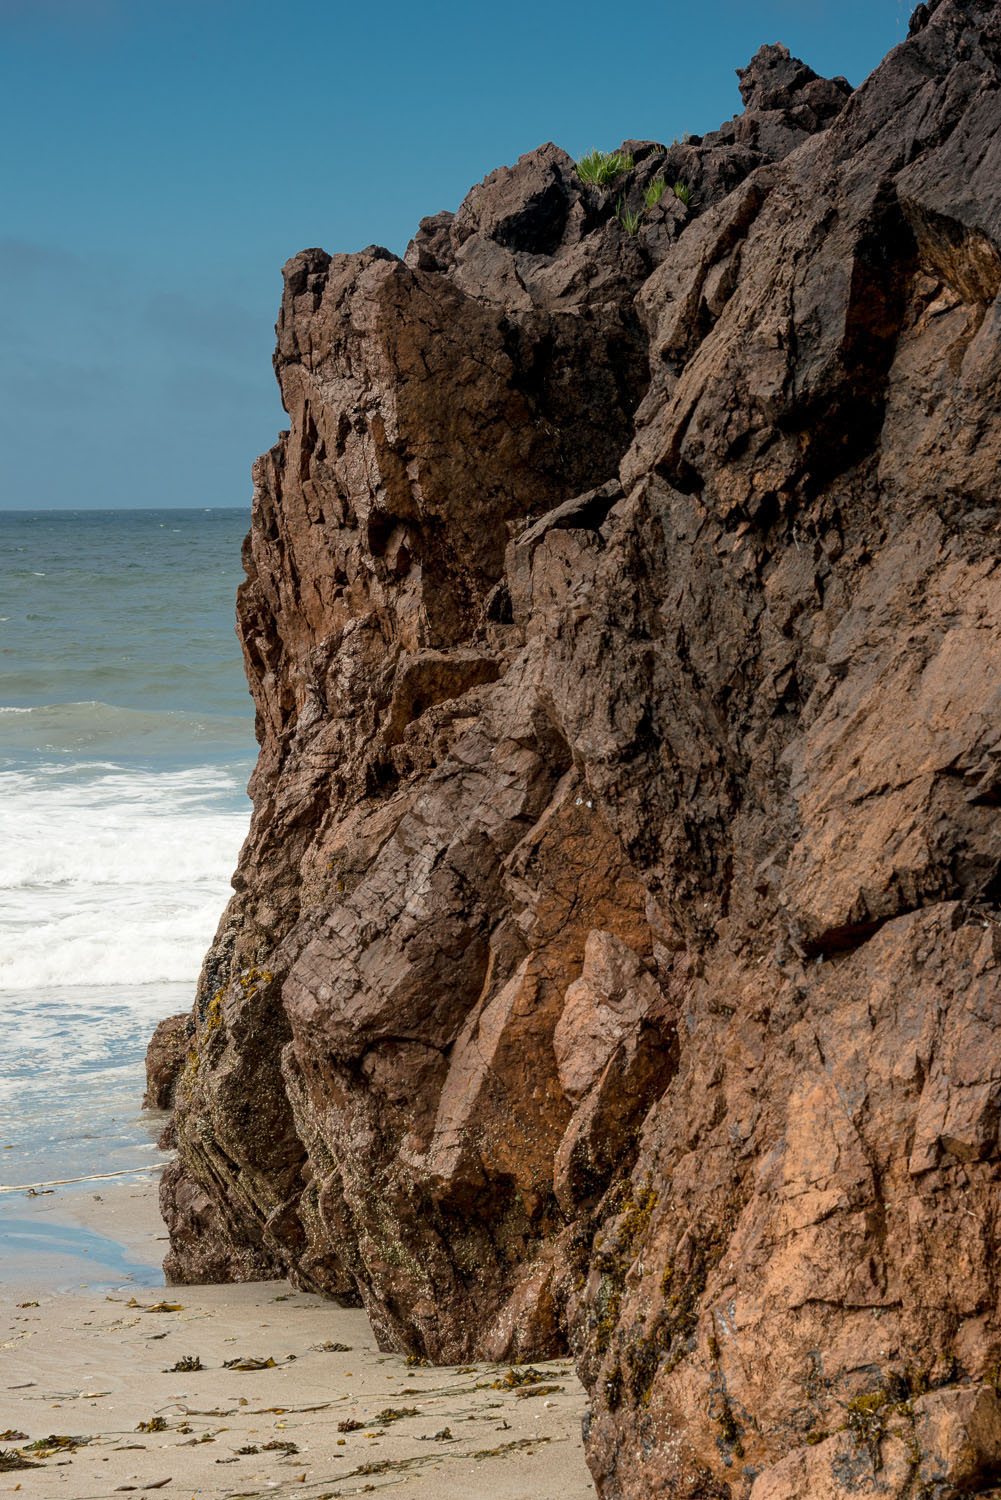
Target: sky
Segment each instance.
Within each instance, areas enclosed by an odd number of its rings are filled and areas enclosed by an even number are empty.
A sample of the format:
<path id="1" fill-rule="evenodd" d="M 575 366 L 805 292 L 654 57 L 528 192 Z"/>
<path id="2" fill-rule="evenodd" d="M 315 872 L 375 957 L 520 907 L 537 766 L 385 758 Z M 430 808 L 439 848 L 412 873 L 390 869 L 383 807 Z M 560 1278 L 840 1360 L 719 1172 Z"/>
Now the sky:
<path id="1" fill-rule="evenodd" d="M 667 0 L 617 13 L 590 0 L 512 0 L 506 5 L 298 0 L 0 0 L 0 509 L 248 506 L 251 463 L 285 424 L 271 365 L 283 262 L 305 246 L 350 252 L 378 242 L 401 255 L 421 216 L 457 206 L 469 188 L 494 168 L 551 139 L 575 156 L 631 138 L 662 140 L 713 129 L 741 108 L 735 73 L 762 43 L 781 41 L 818 71 L 859 83 L 907 32 L 906 0 Z"/>

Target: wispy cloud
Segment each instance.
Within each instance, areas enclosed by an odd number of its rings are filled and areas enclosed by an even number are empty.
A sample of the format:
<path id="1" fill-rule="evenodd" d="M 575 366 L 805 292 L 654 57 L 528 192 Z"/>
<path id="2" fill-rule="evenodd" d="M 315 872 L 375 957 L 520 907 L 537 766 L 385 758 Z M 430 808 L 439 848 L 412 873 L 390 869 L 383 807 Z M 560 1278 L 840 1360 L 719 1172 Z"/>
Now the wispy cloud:
<path id="1" fill-rule="evenodd" d="M 39 243 L 18 237 L 0 236 L 0 275 L 23 277 L 37 275 L 45 276 L 80 271 L 84 263 L 75 255 L 59 247 Z M 0 0 L 1 8 L 8 0 Z"/>

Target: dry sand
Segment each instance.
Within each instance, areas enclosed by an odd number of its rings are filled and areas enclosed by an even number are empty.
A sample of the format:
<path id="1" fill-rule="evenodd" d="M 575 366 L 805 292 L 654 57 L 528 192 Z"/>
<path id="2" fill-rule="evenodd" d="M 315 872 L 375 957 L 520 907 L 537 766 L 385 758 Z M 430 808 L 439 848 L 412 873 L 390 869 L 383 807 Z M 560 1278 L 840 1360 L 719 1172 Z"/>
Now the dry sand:
<path id="1" fill-rule="evenodd" d="M 156 1183 L 94 1184 L 94 1191 L 0 1198 L 0 1224 L 30 1221 L 58 1248 L 13 1271 L 9 1255 L 0 1296 L 0 1449 L 19 1452 L 48 1437 L 79 1439 L 79 1447 L 45 1446 L 34 1470 L 0 1470 L 0 1497 L 17 1491 L 25 1500 L 101 1500 L 127 1493 L 188 1497 L 296 1496 L 304 1500 L 387 1492 L 401 1500 L 594 1500 L 579 1433 L 585 1397 L 568 1360 L 536 1365 L 544 1380 L 511 1386 L 508 1366 L 408 1367 L 403 1356 L 379 1354 L 365 1316 L 279 1283 L 171 1288 L 155 1285 L 164 1229 L 156 1209 Z M 95 1233 L 123 1248 L 135 1281 L 123 1285 L 121 1269 L 107 1271 L 89 1257 L 102 1255 Z M 256 1370 L 226 1369 L 224 1361 L 273 1358 L 274 1366 Z M 198 1357 L 203 1369 L 185 1372 L 171 1369 L 186 1356 Z"/>

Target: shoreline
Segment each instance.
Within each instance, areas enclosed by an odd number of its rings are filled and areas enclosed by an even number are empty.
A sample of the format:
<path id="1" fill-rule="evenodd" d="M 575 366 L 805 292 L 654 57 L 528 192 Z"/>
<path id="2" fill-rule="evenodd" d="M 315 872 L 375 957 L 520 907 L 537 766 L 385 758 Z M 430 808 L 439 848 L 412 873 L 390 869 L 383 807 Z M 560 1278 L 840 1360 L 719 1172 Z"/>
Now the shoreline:
<path id="1" fill-rule="evenodd" d="M 70 1291 L 107 1292 L 129 1286 L 161 1287 L 165 1284 L 161 1266 L 167 1234 L 158 1209 L 159 1173 L 166 1162 L 149 1172 L 128 1171 L 109 1180 L 97 1174 L 49 1188 L 40 1186 L 35 1190 L 9 1190 L 0 1195 L 0 1311 L 13 1301 L 65 1294 Z"/>
<path id="2" fill-rule="evenodd" d="M 401 1355 L 380 1353 L 363 1310 L 347 1309 L 281 1282 L 165 1287 L 162 1274 L 147 1283 L 110 1276 L 80 1241 L 65 1253 L 79 1276 L 70 1291 L 38 1274 L 5 1279 L 0 1291 L 0 1449 L 34 1458 L 29 1445 L 44 1441 L 36 1468 L 0 1470 L 0 1495 L 16 1491 L 28 1500 L 104 1500 L 131 1491 L 218 1500 L 279 1495 L 314 1500 L 391 1490 L 393 1496 L 445 1500 L 589 1500 L 595 1492 L 584 1462 L 580 1422 L 587 1400 L 568 1358 L 514 1369 L 507 1365 L 413 1366 Z M 134 1266 L 156 1273 L 165 1240 L 154 1181 L 98 1184 L 99 1191 L 3 1196 L 0 1220 L 17 1218 L 67 1231 L 116 1243 Z M 264 1361 L 261 1368 L 226 1367 L 226 1361 Z M 200 1362 L 201 1369 L 174 1368 L 186 1360 Z"/>

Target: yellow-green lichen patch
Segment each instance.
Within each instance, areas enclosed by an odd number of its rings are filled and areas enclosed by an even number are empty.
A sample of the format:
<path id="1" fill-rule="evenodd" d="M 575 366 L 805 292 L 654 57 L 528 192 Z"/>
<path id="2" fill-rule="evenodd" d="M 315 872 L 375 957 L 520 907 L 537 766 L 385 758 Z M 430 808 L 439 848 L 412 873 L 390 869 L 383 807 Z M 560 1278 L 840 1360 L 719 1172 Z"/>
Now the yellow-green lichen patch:
<path id="1" fill-rule="evenodd" d="M 199 1070 L 199 1056 L 196 1045 L 192 1043 L 189 1047 L 179 1082 L 179 1088 L 185 1100 L 189 1100 Z"/>
<path id="2" fill-rule="evenodd" d="M 855 1398 L 847 1404 L 845 1427 L 856 1446 L 867 1448 L 874 1470 L 878 1472 L 882 1466 L 881 1442 L 888 1430 L 888 1421 L 895 1415 L 903 1415 L 913 1427 L 913 1417 L 908 1400 L 894 1400 L 886 1385 Z"/>
<path id="3" fill-rule="evenodd" d="M 723 1395 L 720 1407 L 718 1418 L 721 1439 L 738 1459 L 743 1458 L 744 1454 L 740 1430 L 737 1424 L 729 1399 Z"/>
<path id="4" fill-rule="evenodd" d="M 242 971 L 237 978 L 245 999 L 255 995 L 274 980 L 274 974 L 270 970 L 252 967 Z"/>
<path id="5" fill-rule="evenodd" d="M 637 1248 L 645 1236 L 659 1195 L 651 1188 L 649 1176 L 638 1192 L 631 1179 L 625 1179 L 611 1190 L 607 1203 L 611 1213 L 617 1216 L 615 1227 L 595 1256 L 595 1265 L 601 1274 L 592 1323 L 595 1352 L 600 1356 L 607 1352 L 619 1323 L 627 1272 L 634 1259 Z M 612 1387 L 617 1402 L 621 1400 L 626 1378 L 634 1399 L 642 1400 L 647 1398 L 661 1353 L 654 1340 L 640 1338 L 625 1342 L 625 1360 L 628 1377 L 616 1363 Z"/>
<path id="6" fill-rule="evenodd" d="M 595 1349 L 598 1354 L 605 1354 L 610 1344 L 612 1335 L 617 1325 L 621 1306 L 621 1292 L 603 1281 L 598 1297 L 598 1308 L 595 1323 Z"/>
<path id="7" fill-rule="evenodd" d="M 720 1230 L 713 1230 L 695 1242 L 688 1268 L 684 1273 L 673 1263 L 668 1263 L 662 1275 L 660 1287 L 665 1304 L 659 1319 L 661 1339 L 670 1355 L 665 1372 L 670 1373 L 685 1356 L 696 1331 L 702 1298 L 710 1275 L 722 1257 L 726 1236 Z M 714 1364 L 719 1359 L 720 1347 L 714 1330 L 710 1337 L 710 1354 Z"/>
<path id="8" fill-rule="evenodd" d="M 644 1405 L 648 1403 L 658 1367 L 665 1351 L 658 1336 L 656 1328 L 652 1336 L 638 1339 L 628 1345 L 625 1354 L 628 1376 L 629 1389 L 636 1404 Z"/>
<path id="9" fill-rule="evenodd" d="M 224 988 L 220 988 L 213 996 L 207 1008 L 201 1029 L 202 1034 L 206 1036 L 210 1035 L 221 1027 L 223 1023 L 223 1001 L 225 992 Z"/>
<path id="10" fill-rule="evenodd" d="M 599 1249 L 594 1261 L 600 1273 L 611 1277 L 620 1288 L 624 1286 L 626 1273 L 633 1258 L 634 1248 L 645 1232 L 658 1197 L 647 1178 L 639 1193 L 635 1192 L 634 1185 L 630 1179 L 616 1185 L 609 1197 L 610 1212 L 619 1217 L 610 1240 Z"/>

